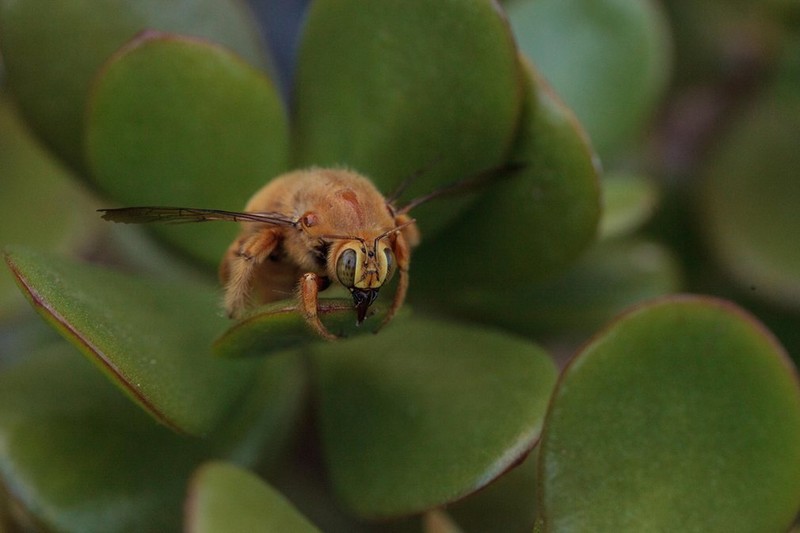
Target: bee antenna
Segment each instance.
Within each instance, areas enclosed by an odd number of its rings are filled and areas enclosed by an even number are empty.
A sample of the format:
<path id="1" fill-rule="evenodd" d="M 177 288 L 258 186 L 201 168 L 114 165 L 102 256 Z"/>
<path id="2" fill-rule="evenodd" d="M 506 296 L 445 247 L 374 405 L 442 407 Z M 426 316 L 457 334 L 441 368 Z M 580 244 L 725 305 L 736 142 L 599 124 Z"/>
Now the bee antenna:
<path id="1" fill-rule="evenodd" d="M 377 253 L 378 248 L 378 244 L 380 240 L 400 231 L 407 226 L 415 223 L 417 221 L 414 219 L 410 219 L 405 222 L 385 232 L 374 239 L 373 245 L 373 249 Z"/>
<path id="2" fill-rule="evenodd" d="M 421 176 L 426 173 L 437 164 L 441 162 L 443 158 L 443 154 L 440 154 L 405 178 L 403 180 L 395 189 L 391 194 L 386 197 L 386 203 L 391 207 L 412 183 Z"/>
<path id="3" fill-rule="evenodd" d="M 402 215 L 407 213 L 414 208 L 432 199 L 466 191 L 485 186 L 497 180 L 510 178 L 528 166 L 528 162 L 518 162 L 512 161 L 500 165 L 488 168 L 466 178 L 451 183 L 420 197 L 414 199 L 394 213 L 397 215 Z"/>
<path id="4" fill-rule="evenodd" d="M 380 240 L 400 231 L 404 228 L 410 225 L 415 223 L 417 221 L 414 219 L 410 219 L 405 222 L 387 231 L 375 238 L 373 247 L 377 250 L 377 244 Z"/>
<path id="5" fill-rule="evenodd" d="M 337 240 L 356 240 L 364 244 L 365 240 L 360 237 L 352 235 L 320 235 L 319 237 L 320 239 Z"/>

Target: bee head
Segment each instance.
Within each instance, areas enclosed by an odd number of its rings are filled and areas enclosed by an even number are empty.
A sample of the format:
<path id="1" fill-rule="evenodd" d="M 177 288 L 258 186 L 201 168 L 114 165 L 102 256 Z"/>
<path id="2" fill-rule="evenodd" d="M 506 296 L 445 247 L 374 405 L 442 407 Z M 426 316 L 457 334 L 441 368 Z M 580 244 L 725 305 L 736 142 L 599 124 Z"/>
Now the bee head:
<path id="1" fill-rule="evenodd" d="M 392 278 L 395 268 L 395 260 L 394 255 L 389 244 L 382 239 L 376 239 L 372 244 L 362 239 L 351 239 L 342 244 L 337 253 L 335 260 L 335 271 L 338 281 L 351 291 L 358 316 L 358 324 L 364 320 L 367 310 L 377 297 L 379 289 Z"/>

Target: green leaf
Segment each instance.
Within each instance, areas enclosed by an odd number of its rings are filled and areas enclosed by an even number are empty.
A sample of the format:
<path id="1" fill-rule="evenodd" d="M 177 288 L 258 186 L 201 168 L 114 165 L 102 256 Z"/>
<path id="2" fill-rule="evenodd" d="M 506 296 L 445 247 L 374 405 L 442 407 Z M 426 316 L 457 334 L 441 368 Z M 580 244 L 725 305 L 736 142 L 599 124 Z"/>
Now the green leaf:
<path id="1" fill-rule="evenodd" d="M 253 465 L 265 456 L 273 456 L 284 445 L 299 411 L 298 390 L 302 390 L 302 365 L 297 357 L 274 357 L 258 368 L 254 387 L 225 424 L 208 439 L 188 439 L 156 424 L 80 357 L 68 343 L 58 342 L 37 351 L 26 353 L 24 360 L 0 373 L 0 471 L 3 483 L 17 504 L 40 526 L 49 530 L 90 532 L 143 531 L 173 531 L 179 529 L 182 505 L 189 476 L 198 464 L 213 457 L 233 459 L 243 465 Z"/>
<path id="2" fill-rule="evenodd" d="M 207 433 L 227 412 L 252 379 L 253 363 L 224 361 L 211 355 L 211 341 L 225 326 L 226 320 L 220 317 L 216 291 L 205 285 L 174 282 L 167 283 L 132 277 L 91 265 L 71 262 L 56 256 L 19 249 L 6 253 L 6 259 L 20 286 L 38 312 L 74 344 L 136 402 L 159 421 L 176 430 L 194 434 Z"/>
<path id="3" fill-rule="evenodd" d="M 522 92 L 517 55 L 510 30 L 494 2 L 487 0 L 457 1 L 393 0 L 377 3 L 354 0 L 324 0 L 313 2 L 308 14 L 297 63 L 295 103 L 294 165 L 349 166 L 369 176 L 384 193 L 390 193 L 405 178 L 419 172 L 406 197 L 418 196 L 502 162 L 510 149 L 519 115 Z M 458 202 L 448 200 L 433 208 L 426 206 L 413 212 L 425 231 L 451 218 Z"/>
<path id="4" fill-rule="evenodd" d="M 260 308 L 253 314 L 232 326 L 215 341 L 213 347 L 215 354 L 221 357 L 249 357 L 269 355 L 283 349 L 297 347 L 313 342 L 322 342 L 322 338 L 308 326 L 296 300 L 287 300 L 266 305 Z M 379 327 L 387 310 L 385 305 L 376 304 L 371 307 L 371 313 L 360 326 L 356 324 L 352 299 L 319 299 L 318 313 L 325 326 L 333 333 L 342 337 L 347 337 L 372 333 Z"/>
<path id="5" fill-rule="evenodd" d="M 536 476 L 537 460 L 537 450 L 535 449 L 522 463 L 481 491 L 447 507 L 448 514 L 468 533 L 525 532 L 530 532 L 535 520 L 535 495 L 538 489 Z"/>
<path id="6" fill-rule="evenodd" d="M 131 205 L 171 205 L 232 210 L 241 210 L 249 197 L 271 179 L 286 170 L 288 145 L 286 117 L 276 89 L 264 75 L 224 49 L 206 42 L 161 34 L 147 33 L 138 37 L 108 63 L 94 84 L 87 123 L 88 158 L 97 184 L 119 202 Z M 215 223 L 180 227 L 157 226 L 160 236 L 210 263 L 217 263 L 238 229 L 235 224 Z"/>
<path id="7" fill-rule="evenodd" d="M 23 2 L 2 0 L 0 4 L 0 41 L 9 84 L 34 129 L 58 155 L 76 169 L 85 171 L 83 141 L 85 106 L 91 81 L 101 66 L 111 54 L 140 31 L 147 29 L 170 31 L 206 38 L 230 47 L 257 67 L 265 64 L 261 40 L 251 17 L 240 2 L 229 0 L 142 0 L 135 2 L 120 0 L 27 0 Z"/>
<path id="8" fill-rule="evenodd" d="M 540 447 L 541 516 L 547 531 L 785 531 L 795 517 L 800 499 L 800 390 L 795 369 L 778 343 L 757 321 L 730 303 L 709 298 L 683 296 L 666 298 L 638 308 L 621 317 L 584 349 L 565 369 L 550 406 Z"/>
<path id="9" fill-rule="evenodd" d="M 99 224 L 94 215 L 88 195 L 76 186 L 67 172 L 56 164 L 37 144 L 20 119 L 5 90 L 0 92 L 0 167 L 2 171 L 2 193 L 0 197 L 0 247 L 12 244 L 29 244 L 66 253 L 72 252 L 84 245 L 96 234 Z M 0 275 L 0 316 L 8 315 L 24 303 L 15 287 L 12 276 L 3 271 Z"/>
<path id="10" fill-rule="evenodd" d="M 603 241 L 592 248 L 572 267 L 551 279 L 537 283 L 523 282 L 515 285 L 475 286 L 464 287 L 440 300 L 439 308 L 457 316 L 503 327 L 527 336 L 562 333 L 588 334 L 628 306 L 654 297 L 678 291 L 682 287 L 681 271 L 677 260 L 669 250 L 656 243 L 639 240 Z"/>
<path id="11" fill-rule="evenodd" d="M 186 506 L 186 518 L 185 529 L 188 533 L 255 532 L 275 532 L 310 533 L 320 531 L 304 518 L 282 495 L 256 476 L 231 464 L 215 462 L 203 465 L 195 474 L 192 480 Z"/>
<path id="12" fill-rule="evenodd" d="M 323 448 L 333 487 L 340 499 L 360 517 L 388 517 L 414 513 L 460 498 L 483 487 L 516 463 L 537 442 L 543 414 L 557 373 L 551 360 L 538 346 L 495 332 L 420 318 L 399 319 L 375 338 L 364 337 L 314 348 L 314 359 L 318 382 Z"/>
<path id="13" fill-rule="evenodd" d="M 224 419 L 211 434 L 207 447 L 210 456 L 225 458 L 240 465 L 270 470 L 276 468 L 296 433 L 298 422 L 305 412 L 308 389 L 307 364 L 301 353 L 285 351 L 259 363 L 253 369 L 254 379 L 243 396 L 236 401 Z"/>
<path id="14" fill-rule="evenodd" d="M 187 441 L 153 422 L 79 357 L 69 345 L 60 342 L 0 373 L 0 471 L 8 491 L 37 522 L 55 530 L 93 532 L 176 529 L 178 513 L 165 508 L 165 503 L 179 501 L 191 465 L 199 461 L 202 454 L 197 441 Z"/>
<path id="15" fill-rule="evenodd" d="M 532 69 L 528 69 L 528 81 L 520 131 L 512 159 L 526 165 L 517 174 L 501 179 L 484 193 L 477 204 L 473 206 L 430 245 L 421 247 L 414 261 L 421 266 L 418 282 L 423 289 L 414 296 L 440 299 L 440 287 L 460 288 L 465 285 L 496 289 L 498 279 L 507 284 L 528 283 L 562 270 L 578 256 L 595 237 L 600 211 L 600 194 L 595 156 L 582 129 L 573 116 Z M 487 272 L 486 260 L 492 263 L 491 272 Z"/>
<path id="16" fill-rule="evenodd" d="M 728 272 L 737 283 L 755 296 L 795 309 L 800 309 L 800 249 L 797 245 L 797 236 L 800 232 L 800 182 L 797 178 L 797 170 L 800 166 L 800 154 L 796 142 L 800 135 L 800 94 L 770 93 L 757 101 L 736 120 L 727 136 L 710 158 L 702 198 L 709 240 L 720 261 L 720 266 Z"/>
<path id="17" fill-rule="evenodd" d="M 670 66 L 671 45 L 666 18 L 658 3 L 653 0 L 632 2 L 623 0 L 521 0 L 508 5 L 509 17 L 522 52 L 532 59 L 557 92 L 574 111 L 587 130 L 598 152 L 605 157 L 633 140 L 650 116 L 666 88 Z"/>
<path id="18" fill-rule="evenodd" d="M 652 216 L 658 202 L 659 192 L 655 183 L 646 177 L 628 174 L 618 173 L 604 176 L 603 185 L 603 212 L 599 231 L 601 238 L 612 238 L 629 235 L 638 229 Z"/>

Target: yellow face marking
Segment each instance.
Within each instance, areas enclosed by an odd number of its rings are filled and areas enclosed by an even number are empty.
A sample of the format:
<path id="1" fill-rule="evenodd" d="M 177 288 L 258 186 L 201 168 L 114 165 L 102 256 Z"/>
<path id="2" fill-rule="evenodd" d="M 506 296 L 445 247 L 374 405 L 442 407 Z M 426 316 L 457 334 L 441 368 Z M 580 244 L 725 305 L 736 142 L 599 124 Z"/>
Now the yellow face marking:
<path id="1" fill-rule="evenodd" d="M 376 289 L 381 287 L 388 279 L 392 269 L 393 255 L 388 244 L 380 240 L 372 246 L 364 241 L 351 241 L 344 245 L 339 253 L 336 270 L 340 283 L 348 288 L 369 289 Z"/>

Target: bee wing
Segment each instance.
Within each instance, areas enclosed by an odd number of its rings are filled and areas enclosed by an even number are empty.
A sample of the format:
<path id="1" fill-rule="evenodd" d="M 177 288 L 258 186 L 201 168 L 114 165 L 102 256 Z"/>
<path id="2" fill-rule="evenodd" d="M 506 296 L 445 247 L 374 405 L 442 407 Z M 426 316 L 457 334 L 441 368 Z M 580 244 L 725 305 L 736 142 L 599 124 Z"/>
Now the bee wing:
<path id="1" fill-rule="evenodd" d="M 121 223 L 149 223 L 153 222 L 172 223 L 182 223 L 216 221 L 251 222 L 256 222 L 280 226 L 293 226 L 297 223 L 288 216 L 279 213 L 265 212 L 235 212 L 212 209 L 173 207 L 161 207 L 145 206 L 107 209 L 97 209 L 102 213 L 102 218 L 109 221 Z"/>

